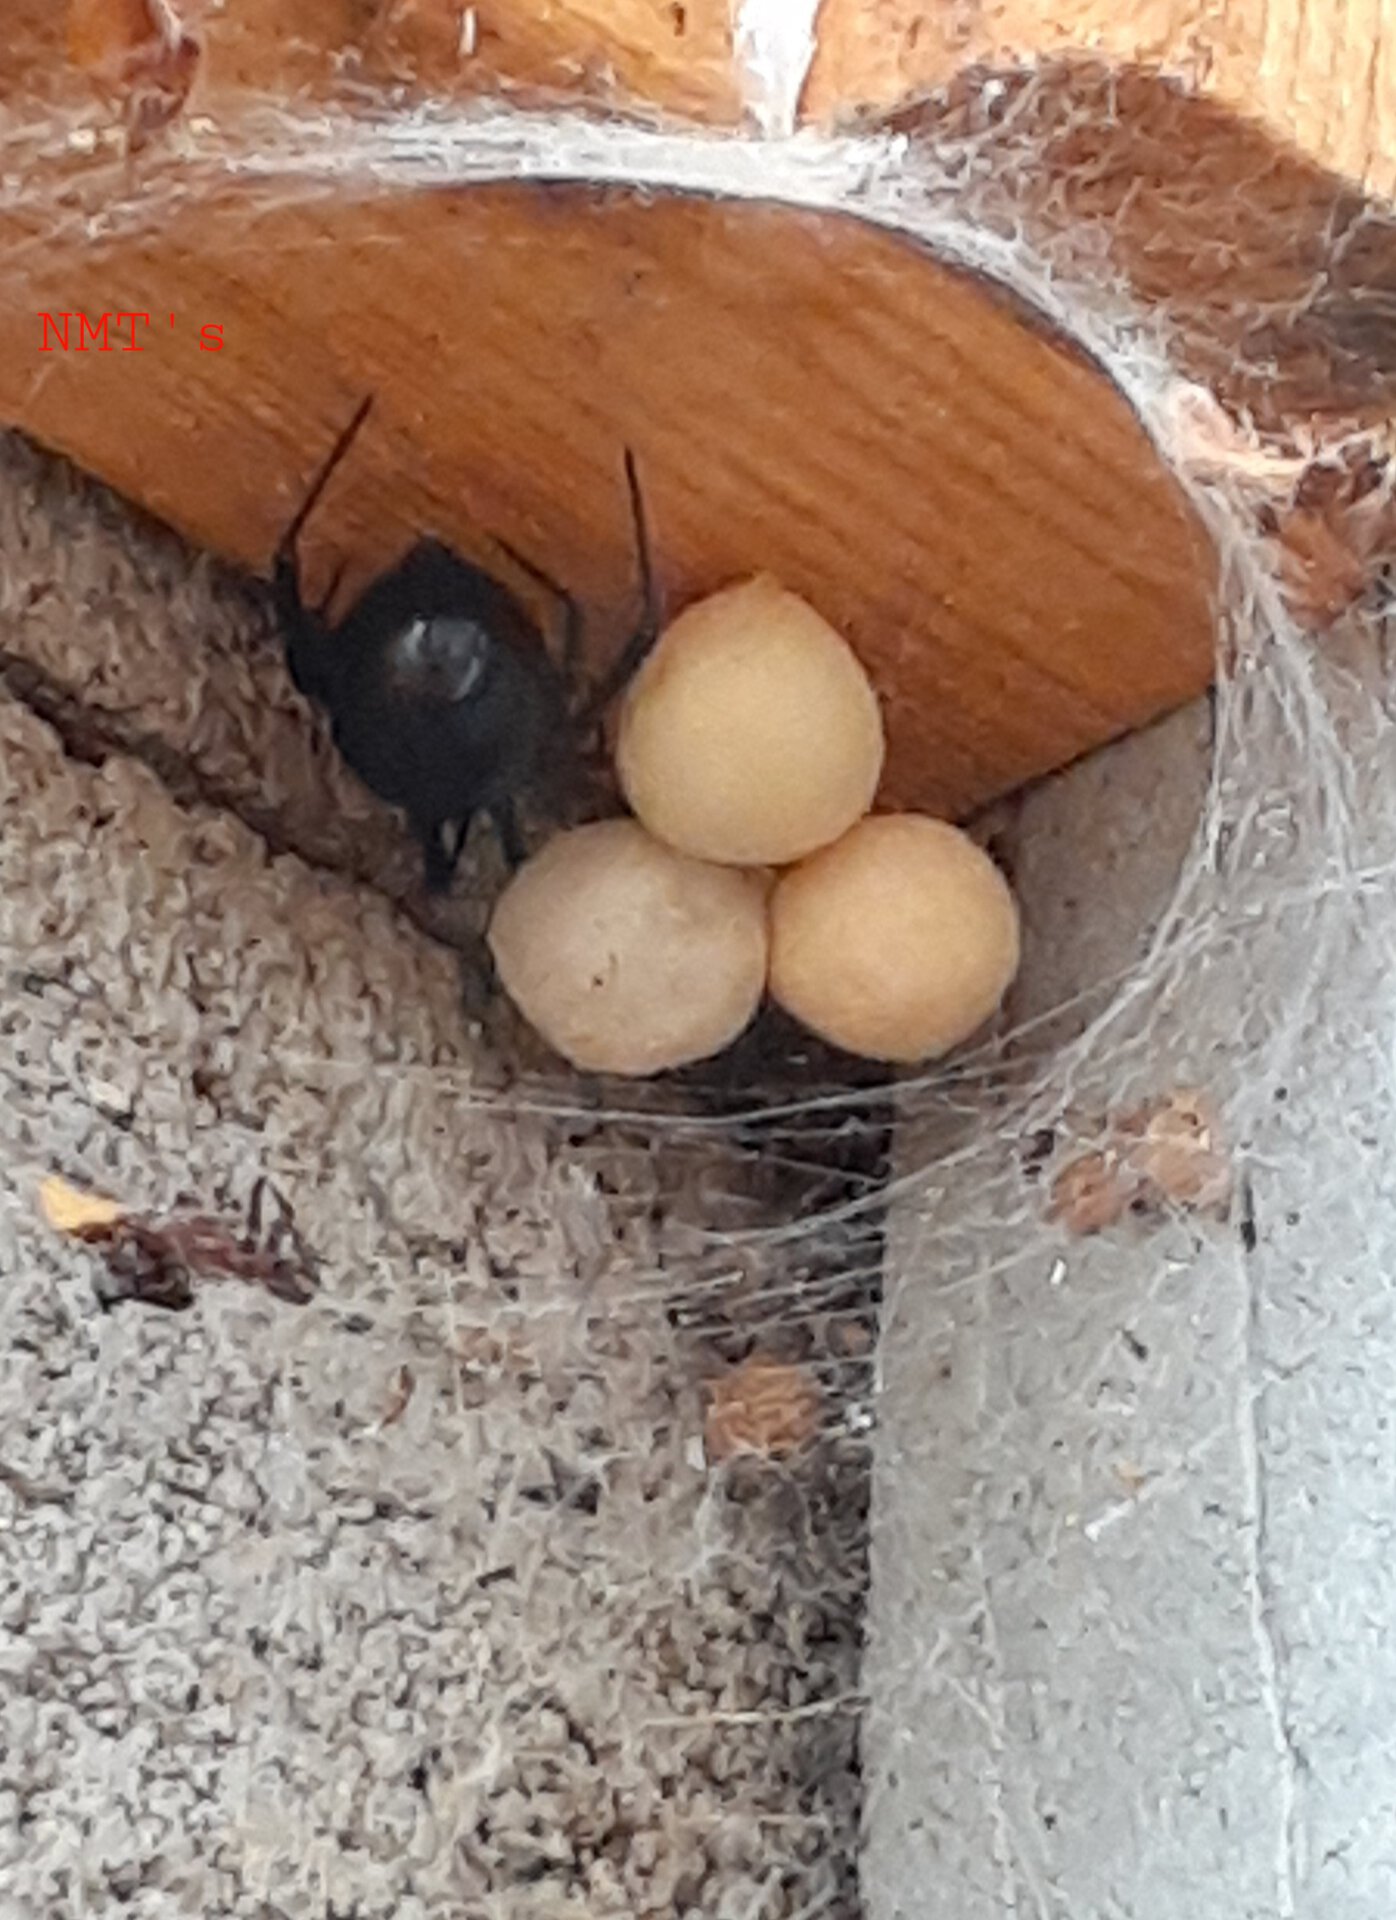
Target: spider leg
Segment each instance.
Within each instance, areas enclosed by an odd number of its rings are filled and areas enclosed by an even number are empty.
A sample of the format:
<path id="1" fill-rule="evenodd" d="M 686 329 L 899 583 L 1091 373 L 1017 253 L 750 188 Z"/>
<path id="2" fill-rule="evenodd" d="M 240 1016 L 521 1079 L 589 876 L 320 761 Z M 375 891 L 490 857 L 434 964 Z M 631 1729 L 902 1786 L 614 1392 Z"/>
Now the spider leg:
<path id="1" fill-rule="evenodd" d="M 464 851 L 470 822 L 469 816 L 458 821 L 447 823 L 447 828 L 443 830 L 443 840 L 447 829 L 454 829 L 453 837 L 447 850 L 448 870 L 448 878 L 453 876 Z"/>
<path id="2" fill-rule="evenodd" d="M 372 405 L 372 394 L 362 402 L 315 475 L 303 501 L 279 540 L 272 562 L 272 598 L 282 630 L 289 669 L 298 690 L 309 697 L 324 699 L 332 650 L 329 645 L 330 631 L 323 617 L 341 576 L 337 571 L 329 594 L 318 612 L 307 608 L 303 599 L 299 567 L 298 540 L 309 514 L 314 510 L 332 474 L 343 459 Z"/>
<path id="3" fill-rule="evenodd" d="M 341 432 L 315 475 L 297 511 L 281 536 L 274 558 L 274 577 L 280 577 L 284 572 L 299 597 L 298 552 L 299 536 L 334 473 L 345 457 L 371 409 L 374 396 L 370 394 L 364 398 L 347 425 Z"/>
<path id="4" fill-rule="evenodd" d="M 287 663 L 294 685 L 305 697 L 322 702 L 327 699 L 334 653 L 329 630 L 318 616 L 306 610 L 297 596 L 284 598 L 278 592 L 277 607 Z"/>
<path id="5" fill-rule="evenodd" d="M 502 538 L 495 536 L 495 543 L 516 567 L 555 599 L 562 611 L 562 671 L 569 684 L 577 670 L 583 633 L 583 620 L 580 607 L 574 597 L 551 576 Z"/>
<path id="6" fill-rule="evenodd" d="M 519 826 L 516 809 L 513 800 L 507 798 L 494 804 L 490 810 L 490 817 L 504 857 L 511 870 L 517 870 L 526 860 L 527 852 Z"/>
<path id="7" fill-rule="evenodd" d="M 470 825 L 470 815 L 462 819 L 438 822 L 427 850 L 428 874 L 428 889 L 435 892 L 445 891 L 452 881 L 464 850 Z"/>
<path id="8" fill-rule="evenodd" d="M 412 824 L 423 858 L 424 884 L 430 894 L 444 893 L 448 889 L 461 853 L 465 835 L 465 823 L 458 824 L 454 846 L 448 850 L 445 841 L 447 823 L 437 819 L 414 818 Z"/>
<path id="9" fill-rule="evenodd" d="M 660 616 L 645 509 L 633 452 L 627 448 L 623 459 L 632 512 L 642 606 L 641 621 L 615 662 L 588 699 L 580 716 L 582 727 L 589 729 L 597 725 L 612 702 L 636 673 L 659 635 Z"/>

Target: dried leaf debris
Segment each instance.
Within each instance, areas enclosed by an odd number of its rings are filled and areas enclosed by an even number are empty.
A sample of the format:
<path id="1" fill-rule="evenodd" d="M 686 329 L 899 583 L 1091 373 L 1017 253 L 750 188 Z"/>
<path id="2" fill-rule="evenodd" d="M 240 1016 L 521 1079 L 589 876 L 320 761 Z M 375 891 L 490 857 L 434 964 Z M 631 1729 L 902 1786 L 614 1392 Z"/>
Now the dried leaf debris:
<path id="1" fill-rule="evenodd" d="M 196 1281 L 232 1279 L 259 1286 L 290 1304 L 306 1304 L 318 1289 L 317 1264 L 296 1229 L 288 1201 L 263 1178 L 254 1185 L 244 1221 L 237 1222 L 190 1207 L 159 1215 L 131 1212 L 109 1197 L 80 1189 L 56 1175 L 40 1184 L 39 1207 L 50 1227 L 101 1249 L 109 1282 L 98 1291 L 104 1307 L 131 1299 L 177 1311 L 192 1306 Z"/>
<path id="2" fill-rule="evenodd" d="M 705 1424 L 705 1448 L 708 1460 L 715 1465 L 743 1454 L 781 1460 L 797 1452 L 812 1438 L 817 1428 L 823 1398 L 816 1383 L 802 1367 L 756 1355 L 706 1384 L 708 1406 Z"/>
<path id="3" fill-rule="evenodd" d="M 1049 1216 L 1080 1236 L 1097 1232 L 1120 1221 L 1128 1212 L 1155 1212 L 1173 1206 L 1201 1212 L 1225 1209 L 1231 1197 L 1235 1174 L 1214 1107 L 1206 1094 L 1194 1089 L 1177 1089 L 1141 1107 L 1110 1118 L 1104 1125 L 1102 1143 L 1062 1165 L 1052 1182 Z"/>

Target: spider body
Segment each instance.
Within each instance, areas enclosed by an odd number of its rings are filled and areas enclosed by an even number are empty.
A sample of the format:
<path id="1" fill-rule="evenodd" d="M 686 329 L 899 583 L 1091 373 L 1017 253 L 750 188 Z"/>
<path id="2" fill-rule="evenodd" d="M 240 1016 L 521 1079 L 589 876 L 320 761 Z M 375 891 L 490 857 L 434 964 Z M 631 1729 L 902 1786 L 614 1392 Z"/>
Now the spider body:
<path id="1" fill-rule="evenodd" d="M 539 629 L 520 601 L 498 581 L 433 538 L 420 541 L 394 567 L 369 585 L 337 625 L 302 598 L 296 548 L 305 521 L 366 416 L 371 401 L 364 402 L 336 444 L 277 549 L 272 589 L 294 682 L 327 713 L 333 739 L 345 761 L 370 790 L 405 812 L 422 849 L 426 883 L 434 891 L 448 886 L 473 817 L 488 816 L 512 865 L 524 857 L 514 805 L 525 794 L 553 787 L 579 755 L 581 735 L 638 663 L 656 632 L 647 543 L 633 461 L 626 457 L 646 601 L 646 619 L 602 690 L 577 713 L 569 682 L 575 668 L 581 624 L 572 600 L 518 555 L 510 556 L 558 597 L 564 609 L 566 639 L 561 670 L 550 658 Z"/>

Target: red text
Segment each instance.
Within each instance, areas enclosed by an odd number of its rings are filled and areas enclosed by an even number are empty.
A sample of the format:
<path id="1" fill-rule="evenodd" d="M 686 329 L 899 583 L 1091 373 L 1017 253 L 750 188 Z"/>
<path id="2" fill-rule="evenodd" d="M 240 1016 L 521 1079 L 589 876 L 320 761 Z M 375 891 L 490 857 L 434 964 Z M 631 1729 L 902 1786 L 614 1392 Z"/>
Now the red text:
<path id="1" fill-rule="evenodd" d="M 80 312 L 43 312 L 38 315 L 41 325 L 40 352 L 143 352 L 155 324 L 150 312 L 122 310 L 102 313 L 94 318 Z M 204 324 L 199 331 L 200 351 L 220 352 L 224 345 L 222 324 Z M 172 312 L 168 317 L 169 329 L 176 329 L 176 317 Z M 112 345 L 113 333 L 120 345 Z"/>

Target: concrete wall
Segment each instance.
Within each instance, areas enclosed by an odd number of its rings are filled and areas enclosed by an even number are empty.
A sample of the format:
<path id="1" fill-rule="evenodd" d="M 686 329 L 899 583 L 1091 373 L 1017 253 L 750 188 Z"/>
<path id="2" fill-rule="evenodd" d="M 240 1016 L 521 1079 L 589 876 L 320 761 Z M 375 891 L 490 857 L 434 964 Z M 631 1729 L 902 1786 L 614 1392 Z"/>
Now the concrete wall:
<path id="1" fill-rule="evenodd" d="M 874 1520 L 864 1885 L 871 1920 L 1384 1920 L 1396 1910 L 1396 1223 L 1392 847 L 1389 742 L 1378 654 L 1355 647 L 1322 685 L 1297 671 L 1227 705 L 1225 773 L 1204 858 L 1190 869 L 1174 960 L 1093 1040 L 1071 1049 L 1102 997 L 1043 1027 L 1045 1096 L 1020 1106 L 970 1082 L 908 1125 L 893 1233 Z M 998 825 L 1027 912 L 1027 963 L 1015 1015 L 1028 1019 L 1138 963 L 1167 909 L 1207 791 L 1212 713 L 1205 705 L 1086 763 L 1026 798 Z M 1206 1087 L 1224 1111 L 1240 1183 L 1230 1219 L 1131 1219 L 1084 1240 L 1047 1223 L 1042 1126 L 1056 1126 L 1060 1155 L 1081 1115 L 1183 1083 Z M 1328 759 L 1339 728 L 1354 758 Z"/>
<path id="2" fill-rule="evenodd" d="M 239 584 L 24 448 L 0 441 L 0 1917 L 26 1920 L 665 1920 L 679 1911 L 743 1920 L 845 1911 L 857 1828 L 853 1749 L 863 1504 L 837 1497 L 865 1466 L 735 1484 L 704 1460 L 704 1394 L 743 1311 L 693 1249 L 685 1218 L 714 1222 L 736 1174 L 710 1135 L 660 1157 L 645 1138 L 600 1126 L 575 1081 L 529 1079 L 519 1100 L 499 1088 L 529 1064 L 470 1031 L 452 939 L 469 943 L 469 890 L 427 911 L 401 824 L 346 780 L 290 688 L 264 616 Z M 144 1213 L 189 1201 L 239 1227 L 259 1177 L 284 1194 L 322 1268 L 319 1295 L 301 1307 L 237 1282 L 200 1283 L 187 1313 L 130 1303 L 103 1313 L 101 1256 L 44 1223 L 37 1191 L 54 1171 Z"/>

